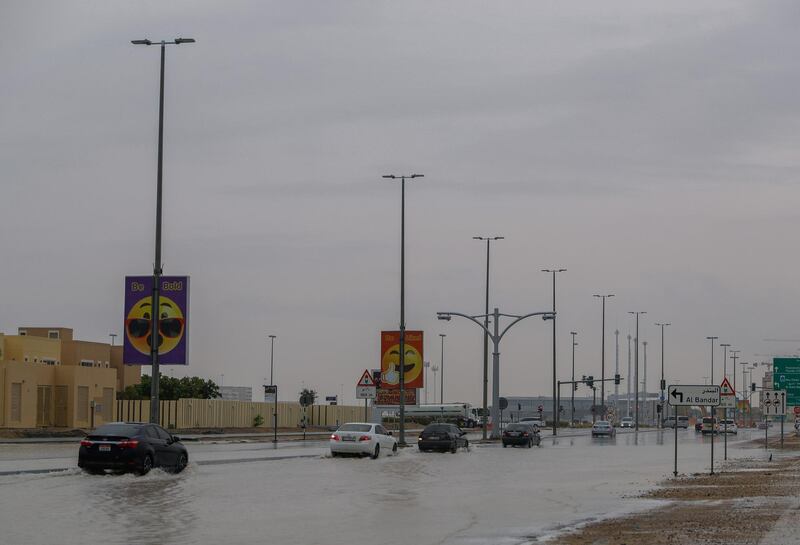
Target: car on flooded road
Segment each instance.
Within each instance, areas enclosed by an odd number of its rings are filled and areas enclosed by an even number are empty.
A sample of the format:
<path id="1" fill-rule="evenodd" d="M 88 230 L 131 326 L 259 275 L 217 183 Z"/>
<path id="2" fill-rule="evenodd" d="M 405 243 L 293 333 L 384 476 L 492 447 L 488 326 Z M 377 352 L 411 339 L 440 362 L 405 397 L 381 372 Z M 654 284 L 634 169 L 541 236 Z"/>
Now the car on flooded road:
<path id="1" fill-rule="evenodd" d="M 505 449 L 508 446 L 525 446 L 529 448 L 535 445 L 539 446 L 541 442 L 541 438 L 538 428 L 530 424 L 521 422 L 508 425 L 503 432 L 502 439 L 502 444 Z"/>
<path id="2" fill-rule="evenodd" d="M 350 455 L 369 456 L 373 459 L 377 459 L 381 453 L 397 453 L 397 443 L 391 432 L 386 430 L 382 425 L 378 424 L 356 422 L 344 424 L 331 434 L 329 442 L 331 456 Z"/>
<path id="3" fill-rule="evenodd" d="M 134 472 L 141 475 L 147 474 L 151 469 L 160 467 L 177 473 L 182 471 L 188 463 L 188 452 L 178 437 L 172 435 L 160 426 L 154 424 L 131 422 L 116 422 L 100 426 L 80 442 L 78 466 L 88 473 L 99 474 L 109 470 L 117 472 Z"/>
<path id="4" fill-rule="evenodd" d="M 420 434 L 418 438 L 418 446 L 419 450 L 424 452 L 431 451 L 451 452 L 456 453 L 459 447 L 463 447 L 468 450 L 469 443 L 466 437 L 466 433 L 456 426 L 452 424 L 442 423 L 434 423 L 427 426 Z"/>
<path id="5" fill-rule="evenodd" d="M 592 437 L 598 437 L 603 436 L 610 437 L 614 437 L 616 432 L 614 427 L 609 421 L 605 421 L 601 420 L 596 422 L 593 424 L 591 433 Z"/>

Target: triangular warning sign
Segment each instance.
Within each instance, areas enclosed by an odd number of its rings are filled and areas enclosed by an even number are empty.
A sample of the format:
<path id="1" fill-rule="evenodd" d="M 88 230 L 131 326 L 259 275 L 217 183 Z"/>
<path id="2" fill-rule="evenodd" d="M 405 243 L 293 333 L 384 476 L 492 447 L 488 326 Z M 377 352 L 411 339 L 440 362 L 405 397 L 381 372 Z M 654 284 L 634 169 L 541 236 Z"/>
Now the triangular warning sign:
<path id="1" fill-rule="evenodd" d="M 365 370 L 358 382 L 356 386 L 375 386 L 375 383 L 371 375 L 368 370 Z"/>
<path id="2" fill-rule="evenodd" d="M 729 381 L 726 376 L 720 386 L 720 395 L 724 396 L 726 395 L 730 396 L 734 396 L 735 392 Z"/>

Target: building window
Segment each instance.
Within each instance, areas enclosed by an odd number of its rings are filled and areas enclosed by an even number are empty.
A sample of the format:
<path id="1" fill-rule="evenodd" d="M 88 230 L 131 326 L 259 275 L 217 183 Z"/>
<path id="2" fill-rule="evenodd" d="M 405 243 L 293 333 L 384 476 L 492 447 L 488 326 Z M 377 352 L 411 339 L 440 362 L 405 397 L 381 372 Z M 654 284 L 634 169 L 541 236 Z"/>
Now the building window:
<path id="1" fill-rule="evenodd" d="M 27 331 L 24 329 L 19 329 L 18 332 L 20 336 L 24 336 L 27 335 Z"/>
<path id="2" fill-rule="evenodd" d="M 29 360 L 28 356 L 24 356 L 24 361 L 26 362 L 30 361 Z"/>
<path id="3" fill-rule="evenodd" d="M 86 367 L 93 367 L 94 365 L 94 361 L 92 360 L 81 360 L 80 363 L 81 366 Z"/>
<path id="4" fill-rule="evenodd" d="M 51 339 L 60 339 L 60 332 L 57 330 L 49 330 L 48 333 L 48 338 Z"/>
<path id="5" fill-rule="evenodd" d="M 42 363 L 52 366 L 56 365 L 56 360 L 44 358 L 41 359 Z"/>

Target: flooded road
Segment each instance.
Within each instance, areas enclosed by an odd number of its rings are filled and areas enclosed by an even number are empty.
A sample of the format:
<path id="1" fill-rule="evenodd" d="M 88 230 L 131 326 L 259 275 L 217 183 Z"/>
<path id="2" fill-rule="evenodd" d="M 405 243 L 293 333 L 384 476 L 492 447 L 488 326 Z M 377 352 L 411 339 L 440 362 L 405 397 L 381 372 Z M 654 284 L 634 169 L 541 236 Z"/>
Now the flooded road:
<path id="1" fill-rule="evenodd" d="M 619 433 L 615 439 L 593 439 L 585 435 L 543 439 L 542 448 L 517 449 L 488 445 L 455 454 L 420 453 L 414 448 L 405 449 L 396 456 L 377 459 L 330 459 L 324 444 L 287 445 L 275 450 L 268 444 L 188 444 L 192 464 L 179 476 L 155 471 L 146 476 L 88 476 L 75 469 L 55 473 L 0 476 L 0 519 L 6 544 L 187 544 L 206 543 L 294 545 L 383 543 L 396 544 L 527 544 L 569 525 L 646 506 L 645 501 L 628 498 L 672 473 L 673 432 Z M 67 445 L 0 447 L 0 467 L 67 463 L 76 447 Z M 679 472 L 705 471 L 709 464 L 709 440 L 689 429 L 679 431 Z M 748 430 L 729 440 L 729 457 L 764 457 L 764 450 L 740 448 L 741 441 L 751 438 Z M 718 437 L 715 449 L 721 462 L 723 442 Z"/>

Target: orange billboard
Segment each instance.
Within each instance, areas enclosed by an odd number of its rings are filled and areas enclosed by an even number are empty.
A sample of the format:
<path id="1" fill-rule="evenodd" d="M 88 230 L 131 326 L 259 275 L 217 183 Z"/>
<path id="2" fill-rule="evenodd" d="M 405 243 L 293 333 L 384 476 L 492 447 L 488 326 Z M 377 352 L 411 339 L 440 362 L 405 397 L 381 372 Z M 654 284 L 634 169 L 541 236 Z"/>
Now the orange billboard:
<path id="1" fill-rule="evenodd" d="M 381 331 L 381 373 L 382 389 L 400 389 L 400 331 Z M 404 378 L 405 387 L 409 389 L 424 388 L 423 355 L 423 331 L 405 331 L 405 339 Z"/>

